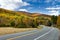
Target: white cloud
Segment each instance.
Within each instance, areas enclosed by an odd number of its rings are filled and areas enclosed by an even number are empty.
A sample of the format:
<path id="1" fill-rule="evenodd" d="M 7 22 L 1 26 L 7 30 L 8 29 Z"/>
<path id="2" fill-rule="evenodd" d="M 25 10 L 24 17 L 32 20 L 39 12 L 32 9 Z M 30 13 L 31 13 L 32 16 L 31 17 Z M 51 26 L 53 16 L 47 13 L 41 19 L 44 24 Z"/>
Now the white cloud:
<path id="1" fill-rule="evenodd" d="M 31 2 L 40 2 L 42 0 L 26 0 L 24 1 Z"/>
<path id="2" fill-rule="evenodd" d="M 59 10 L 60 8 L 60 7 L 50 7 L 52 8 L 47 8 L 45 9 L 52 10 Z"/>
<path id="3" fill-rule="evenodd" d="M 0 8 L 5 8 L 6 9 L 13 10 L 23 6 L 31 5 L 29 3 L 25 2 L 24 2 L 21 0 L 0 0 Z"/>
<path id="4" fill-rule="evenodd" d="M 54 0 L 45 0 L 45 3 L 49 3 L 54 6 L 55 4 L 56 6 L 56 2 L 58 1 Z"/>
<path id="5" fill-rule="evenodd" d="M 60 2 L 60 0 L 56 0 L 54 1 Z"/>
<path id="6" fill-rule="evenodd" d="M 59 15 L 59 11 L 54 10 L 50 10 L 52 11 L 48 11 L 51 13 L 48 15 L 53 15 L 58 16 Z"/>
<path id="7" fill-rule="evenodd" d="M 60 0 L 45 0 L 46 4 L 47 3 L 53 2 L 52 3 L 56 2 L 60 2 Z"/>
<path id="8" fill-rule="evenodd" d="M 24 9 L 19 9 L 19 11 L 23 11 L 28 12 L 28 10 Z"/>
<path id="9" fill-rule="evenodd" d="M 53 0 L 45 0 L 46 3 L 48 3 L 52 1 Z"/>
<path id="10" fill-rule="evenodd" d="M 45 0 L 45 3 L 49 3 L 54 6 L 55 5 L 56 7 L 57 2 L 60 2 L 60 0 Z"/>
<path id="11" fill-rule="evenodd" d="M 60 7 L 49 7 L 45 9 L 49 10 L 48 11 L 50 16 L 51 15 L 56 15 L 56 16 L 60 15 L 60 11 L 59 13 Z"/>

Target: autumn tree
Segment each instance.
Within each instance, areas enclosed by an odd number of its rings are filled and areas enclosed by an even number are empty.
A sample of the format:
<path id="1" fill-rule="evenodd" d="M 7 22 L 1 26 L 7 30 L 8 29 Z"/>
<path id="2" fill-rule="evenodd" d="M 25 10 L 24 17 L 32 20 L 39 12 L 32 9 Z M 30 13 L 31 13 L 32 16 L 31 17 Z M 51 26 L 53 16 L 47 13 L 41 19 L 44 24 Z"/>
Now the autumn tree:
<path id="1" fill-rule="evenodd" d="M 57 16 L 52 15 L 54 16 L 51 17 L 52 23 L 53 24 L 57 24 Z"/>

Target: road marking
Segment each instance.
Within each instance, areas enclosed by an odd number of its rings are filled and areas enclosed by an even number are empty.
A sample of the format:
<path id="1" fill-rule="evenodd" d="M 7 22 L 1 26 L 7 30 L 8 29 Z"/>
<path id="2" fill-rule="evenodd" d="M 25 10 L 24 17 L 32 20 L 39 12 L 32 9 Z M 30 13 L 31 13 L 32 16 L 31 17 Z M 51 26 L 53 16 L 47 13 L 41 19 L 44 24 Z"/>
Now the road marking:
<path id="1" fill-rule="evenodd" d="M 26 36 L 34 34 L 40 32 L 38 31 L 39 32 L 35 32 L 33 33 L 27 34 L 20 36 L 19 36 L 12 38 L 6 39 L 9 40 L 14 40 L 14 39 Z"/>
<path id="2" fill-rule="evenodd" d="M 34 39 L 35 40 L 37 40 L 42 37 L 48 34 L 55 29 L 53 27 L 50 31 Z"/>

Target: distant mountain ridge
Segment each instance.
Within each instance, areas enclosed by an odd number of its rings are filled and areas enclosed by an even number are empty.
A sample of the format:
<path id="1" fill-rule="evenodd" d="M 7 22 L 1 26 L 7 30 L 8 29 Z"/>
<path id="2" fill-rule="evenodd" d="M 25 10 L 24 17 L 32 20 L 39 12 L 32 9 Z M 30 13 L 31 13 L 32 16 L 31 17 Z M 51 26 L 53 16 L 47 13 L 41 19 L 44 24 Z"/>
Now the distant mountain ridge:
<path id="1" fill-rule="evenodd" d="M 40 16 L 50 17 L 52 16 L 44 14 L 38 13 L 32 13 L 21 11 L 14 11 L 8 10 L 1 8 L 0 9 L 0 13 L 4 12 L 7 13 L 11 14 L 15 13 L 17 15 L 23 15 L 21 14 L 33 17 Z"/>

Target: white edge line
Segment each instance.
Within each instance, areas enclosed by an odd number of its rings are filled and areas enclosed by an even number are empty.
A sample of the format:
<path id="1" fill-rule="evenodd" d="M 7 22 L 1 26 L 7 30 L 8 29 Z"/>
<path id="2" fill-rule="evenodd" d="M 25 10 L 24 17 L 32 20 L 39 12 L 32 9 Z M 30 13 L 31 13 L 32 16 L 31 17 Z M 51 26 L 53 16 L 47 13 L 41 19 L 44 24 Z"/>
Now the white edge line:
<path id="1" fill-rule="evenodd" d="M 42 37 L 48 34 L 55 29 L 53 27 L 50 31 L 34 39 L 35 40 L 37 40 Z"/>

